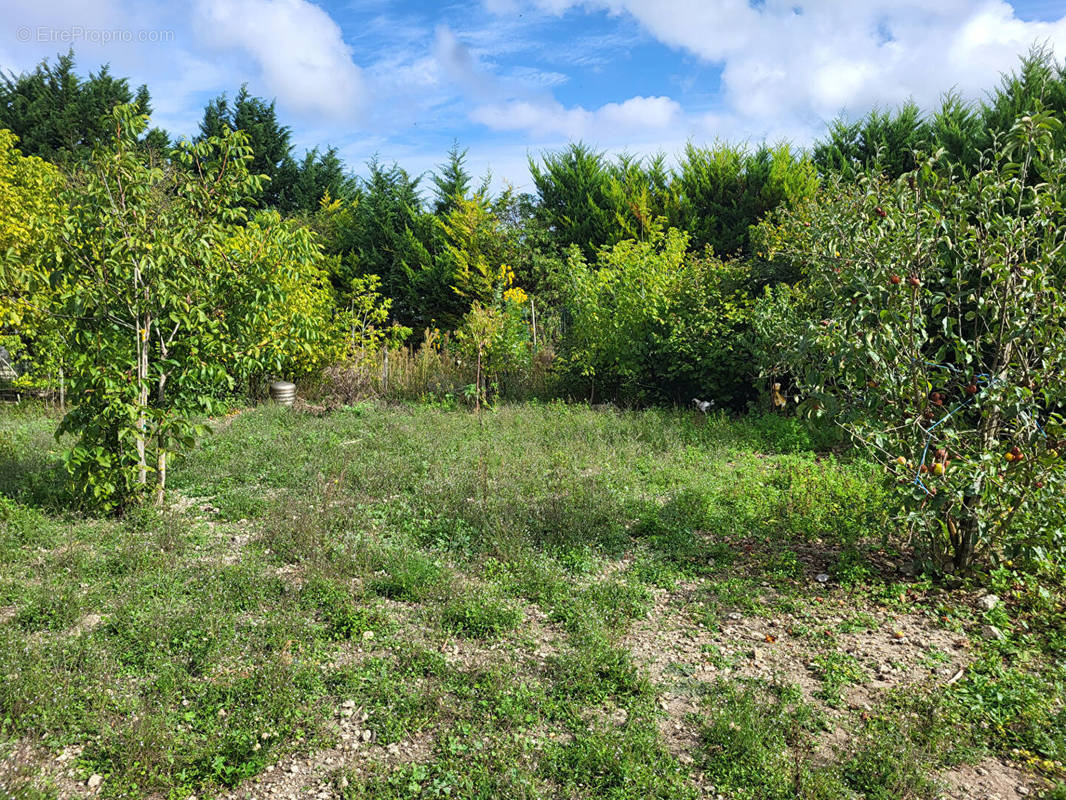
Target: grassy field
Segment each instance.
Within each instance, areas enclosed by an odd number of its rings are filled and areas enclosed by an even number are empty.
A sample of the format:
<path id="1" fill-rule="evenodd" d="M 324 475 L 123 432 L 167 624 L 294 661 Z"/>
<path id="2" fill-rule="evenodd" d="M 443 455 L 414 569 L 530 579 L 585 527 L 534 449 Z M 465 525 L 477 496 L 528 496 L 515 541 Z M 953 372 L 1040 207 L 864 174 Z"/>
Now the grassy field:
<path id="1" fill-rule="evenodd" d="M 266 408 L 214 421 L 215 432 L 173 470 L 172 508 L 103 520 L 77 515 L 63 487 L 54 417 L 39 409 L 10 409 L 0 414 L 0 797 L 539 798 L 966 798 L 1061 797 L 1066 747 L 1064 604 L 1056 583 L 1000 568 L 975 583 L 949 588 L 906 574 L 898 533 L 888 525 L 876 469 L 791 420 L 771 416 L 737 421 L 664 411 L 625 413 L 556 404 L 507 406 L 476 416 L 466 410 L 364 404 L 323 416 Z"/>

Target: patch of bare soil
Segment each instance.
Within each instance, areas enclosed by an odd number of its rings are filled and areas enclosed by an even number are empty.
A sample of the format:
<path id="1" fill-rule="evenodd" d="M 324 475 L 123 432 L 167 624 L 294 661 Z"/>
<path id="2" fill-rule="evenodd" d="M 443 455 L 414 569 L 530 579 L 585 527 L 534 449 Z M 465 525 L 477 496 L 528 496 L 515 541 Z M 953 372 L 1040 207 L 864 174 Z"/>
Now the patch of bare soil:
<path id="1" fill-rule="evenodd" d="M 776 613 L 766 616 L 725 611 L 711 628 L 698 621 L 692 610 L 700 610 L 701 581 L 681 583 L 672 591 L 657 590 L 650 615 L 636 623 L 624 641 L 638 663 L 660 687 L 660 731 L 668 748 L 683 763 L 691 763 L 699 740 L 699 714 L 703 686 L 721 679 L 760 678 L 798 687 L 807 702 L 819 702 L 816 695 L 822 687 L 817 659 L 833 653 L 846 657 L 862 674 L 862 678 L 845 689 L 840 707 L 827 709 L 833 728 L 821 735 L 814 758 L 827 761 L 850 743 L 853 714 L 875 708 L 886 691 L 906 685 L 942 686 L 961 680 L 971 656 L 968 637 L 938 628 L 926 617 L 917 613 L 893 615 L 875 608 L 865 609 L 863 626 L 857 630 L 847 610 L 827 597 L 795 613 Z M 943 776 L 953 798 L 1014 799 L 1033 789 L 1033 778 L 1009 765 L 992 759 L 974 767 L 961 767 Z"/>
<path id="2" fill-rule="evenodd" d="M 358 776 L 371 767 L 427 762 L 433 758 L 434 735 L 425 730 L 402 742 L 385 744 L 379 742 L 365 713 L 352 701 L 345 701 L 337 710 L 336 726 L 337 746 L 285 758 L 225 796 L 226 800 L 296 800 L 301 797 L 322 800 L 338 797 L 347 784 L 342 774 L 346 771 Z M 564 635 L 537 606 L 523 605 L 523 623 L 513 634 L 488 642 L 469 638 L 453 637 L 436 646 L 450 663 L 463 670 L 477 670 L 504 663 L 516 664 L 519 668 L 531 672 L 541 668 Z M 418 619 L 420 604 L 384 598 L 383 603 L 391 619 L 410 631 L 409 641 L 429 642 L 420 635 L 427 627 Z M 337 666 L 358 662 L 368 657 L 386 655 L 388 651 L 372 639 L 358 639 L 338 652 L 333 663 Z M 545 735 L 545 741 L 559 741 L 558 735 Z"/>
<path id="3" fill-rule="evenodd" d="M 0 797 L 17 797 L 23 794 L 37 792 L 54 794 L 61 798 L 90 798 L 99 793 L 102 782 L 101 776 L 93 776 L 83 780 L 76 768 L 76 761 L 82 749 L 76 747 L 66 747 L 56 755 L 40 745 L 23 740 L 0 744 Z"/>
<path id="4" fill-rule="evenodd" d="M 987 759 L 976 765 L 962 765 L 942 773 L 940 777 L 946 786 L 944 797 L 953 800 L 1019 800 L 1036 794 L 1031 776 L 1016 767 L 997 759 Z"/>
<path id="5" fill-rule="evenodd" d="M 223 796 L 227 800 L 257 800 L 264 797 L 273 800 L 296 800 L 303 797 L 324 800 L 339 797 L 348 784 L 342 772 L 349 771 L 359 776 L 370 762 L 393 765 L 426 762 L 432 758 L 433 736 L 428 732 L 421 732 L 402 742 L 380 744 L 367 723 L 367 715 L 355 706 L 354 701 L 345 701 L 337 710 L 336 732 L 339 743 L 334 747 L 286 757 L 257 777 L 246 782 L 237 789 Z"/>

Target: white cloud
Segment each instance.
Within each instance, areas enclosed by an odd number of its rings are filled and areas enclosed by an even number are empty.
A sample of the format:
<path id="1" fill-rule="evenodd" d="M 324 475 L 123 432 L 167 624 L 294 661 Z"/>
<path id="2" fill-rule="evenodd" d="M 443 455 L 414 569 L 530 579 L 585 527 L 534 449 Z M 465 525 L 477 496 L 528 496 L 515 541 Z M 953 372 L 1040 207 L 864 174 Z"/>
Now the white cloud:
<path id="1" fill-rule="evenodd" d="M 892 106 L 912 98 L 925 108 L 934 106 L 944 91 L 953 87 L 969 98 L 978 99 L 1035 43 L 1052 45 L 1060 56 L 1066 54 L 1066 12 L 1055 22 L 1023 21 L 1005 0 L 867 0 L 846 3 L 839 0 L 768 0 L 756 6 L 745 0 L 529 0 L 543 12 L 558 15 L 573 9 L 598 10 L 631 17 L 660 42 L 722 68 L 723 110 L 713 122 L 733 126 L 717 132 L 729 137 L 785 130 L 805 144 L 824 130 L 824 123 L 843 110 L 857 115 L 877 106 Z M 705 126 L 698 120 L 691 120 L 695 132 Z"/>
<path id="2" fill-rule="evenodd" d="M 612 139 L 635 133 L 649 133 L 667 130 L 678 123 L 683 117 L 681 106 L 669 97 L 643 97 L 637 96 L 620 103 L 609 103 L 591 111 L 579 106 L 567 108 L 556 101 L 519 101 L 479 106 L 472 111 L 471 118 L 495 130 L 525 131 L 537 136 L 561 135 L 573 139 L 590 138 L 603 139 L 606 135 Z"/>
<path id="3" fill-rule="evenodd" d="M 339 120 L 353 117 L 366 97 L 363 76 L 342 36 L 341 30 L 328 13 L 307 0 L 199 0 L 196 5 L 194 24 L 199 36 L 211 46 L 226 51 L 236 48 L 248 55 L 260 68 L 264 85 L 283 105 L 299 113 L 315 113 Z"/>
<path id="4" fill-rule="evenodd" d="M 681 121 L 683 117 L 682 107 L 672 98 L 636 96 L 620 102 L 612 102 L 590 110 L 581 106 L 567 107 L 555 99 L 546 89 L 566 81 L 568 77 L 560 73 L 515 69 L 502 76 L 493 73 L 489 67 L 479 61 L 452 30 L 442 25 L 437 29 L 434 51 L 443 73 L 462 88 L 477 103 L 469 112 L 470 119 L 497 131 L 518 131 L 535 137 L 560 136 L 575 139 L 593 137 L 599 140 L 607 133 L 613 140 L 636 133 L 663 131 Z"/>

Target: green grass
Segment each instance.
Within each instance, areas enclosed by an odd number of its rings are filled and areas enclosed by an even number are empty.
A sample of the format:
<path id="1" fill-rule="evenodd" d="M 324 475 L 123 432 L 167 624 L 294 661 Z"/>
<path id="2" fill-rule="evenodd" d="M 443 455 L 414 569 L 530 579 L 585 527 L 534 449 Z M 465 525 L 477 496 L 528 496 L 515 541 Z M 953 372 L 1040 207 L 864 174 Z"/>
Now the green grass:
<path id="1" fill-rule="evenodd" d="M 660 410 L 627 413 L 556 404 L 503 406 L 477 417 L 462 410 L 363 404 L 321 418 L 268 407 L 232 417 L 172 469 L 174 509 L 103 520 L 80 512 L 65 488 L 53 415 L 42 409 L 4 409 L 0 422 L 0 791 L 27 798 L 61 796 L 63 783 L 101 774 L 104 798 L 213 796 L 255 778 L 290 756 L 336 745 L 340 703 L 355 703 L 373 734 L 371 755 L 333 767 L 326 776 L 352 798 L 499 797 L 698 797 L 710 786 L 732 798 L 935 796 L 938 769 L 991 752 L 1014 758 L 1038 780 L 1066 778 L 1066 716 L 1063 711 L 1064 605 L 1055 576 L 1029 578 L 1003 567 L 987 579 L 1007 603 L 989 616 L 974 613 L 968 596 L 899 577 L 883 565 L 898 557 L 876 469 L 858 458 L 811 449 L 840 442 L 795 420 L 772 416 L 733 420 Z M 840 634 L 892 631 L 891 615 L 917 614 L 973 642 L 967 676 L 944 690 L 934 684 L 897 687 L 877 714 L 864 716 L 842 703 L 848 687 L 870 682 L 856 655 L 841 650 Z M 815 686 L 805 695 L 786 681 L 743 673 L 751 641 L 714 640 L 725 630 L 775 623 L 776 639 L 805 653 L 800 672 Z M 691 641 L 689 650 L 662 653 L 668 669 L 653 671 L 648 655 Z M 76 748 L 69 776 L 51 766 L 63 748 Z M 980 624 L 994 624 L 1007 634 L 1000 643 L 980 639 Z M 694 709 L 676 717 L 666 697 L 688 697 Z M 32 747 L 41 760 L 4 761 L 18 747 Z M 418 755 L 391 759 L 386 747 L 414 744 Z M 838 750 L 821 746 L 830 729 L 840 732 Z M 927 656 L 925 675 L 941 661 Z"/>

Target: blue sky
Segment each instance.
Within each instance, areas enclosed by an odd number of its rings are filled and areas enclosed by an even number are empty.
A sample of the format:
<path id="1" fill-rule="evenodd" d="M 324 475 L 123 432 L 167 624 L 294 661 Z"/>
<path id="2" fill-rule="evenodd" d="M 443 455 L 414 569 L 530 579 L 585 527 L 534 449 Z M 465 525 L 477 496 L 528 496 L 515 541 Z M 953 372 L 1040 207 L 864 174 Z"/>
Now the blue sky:
<path id="1" fill-rule="evenodd" d="M 976 99 L 1035 42 L 1047 43 L 1066 56 L 1066 0 L 619 0 L 228 0 L 192 0 L 188 4 L 147 0 L 81 0 L 77 2 L 0 0 L 0 69 L 18 72 L 73 45 L 82 71 L 109 61 L 114 72 L 150 86 L 159 123 L 175 135 L 194 134 L 205 101 L 246 82 L 253 93 L 277 100 L 281 120 L 292 127 L 297 149 L 333 143 L 356 171 L 374 152 L 419 173 L 439 163 L 453 140 L 468 148 L 470 165 L 479 174 L 491 169 L 495 182 L 528 187 L 527 156 L 578 138 L 612 152 L 675 154 L 688 141 L 783 139 L 806 147 L 839 112 L 857 115 L 912 98 L 927 108 L 951 87 Z"/>

